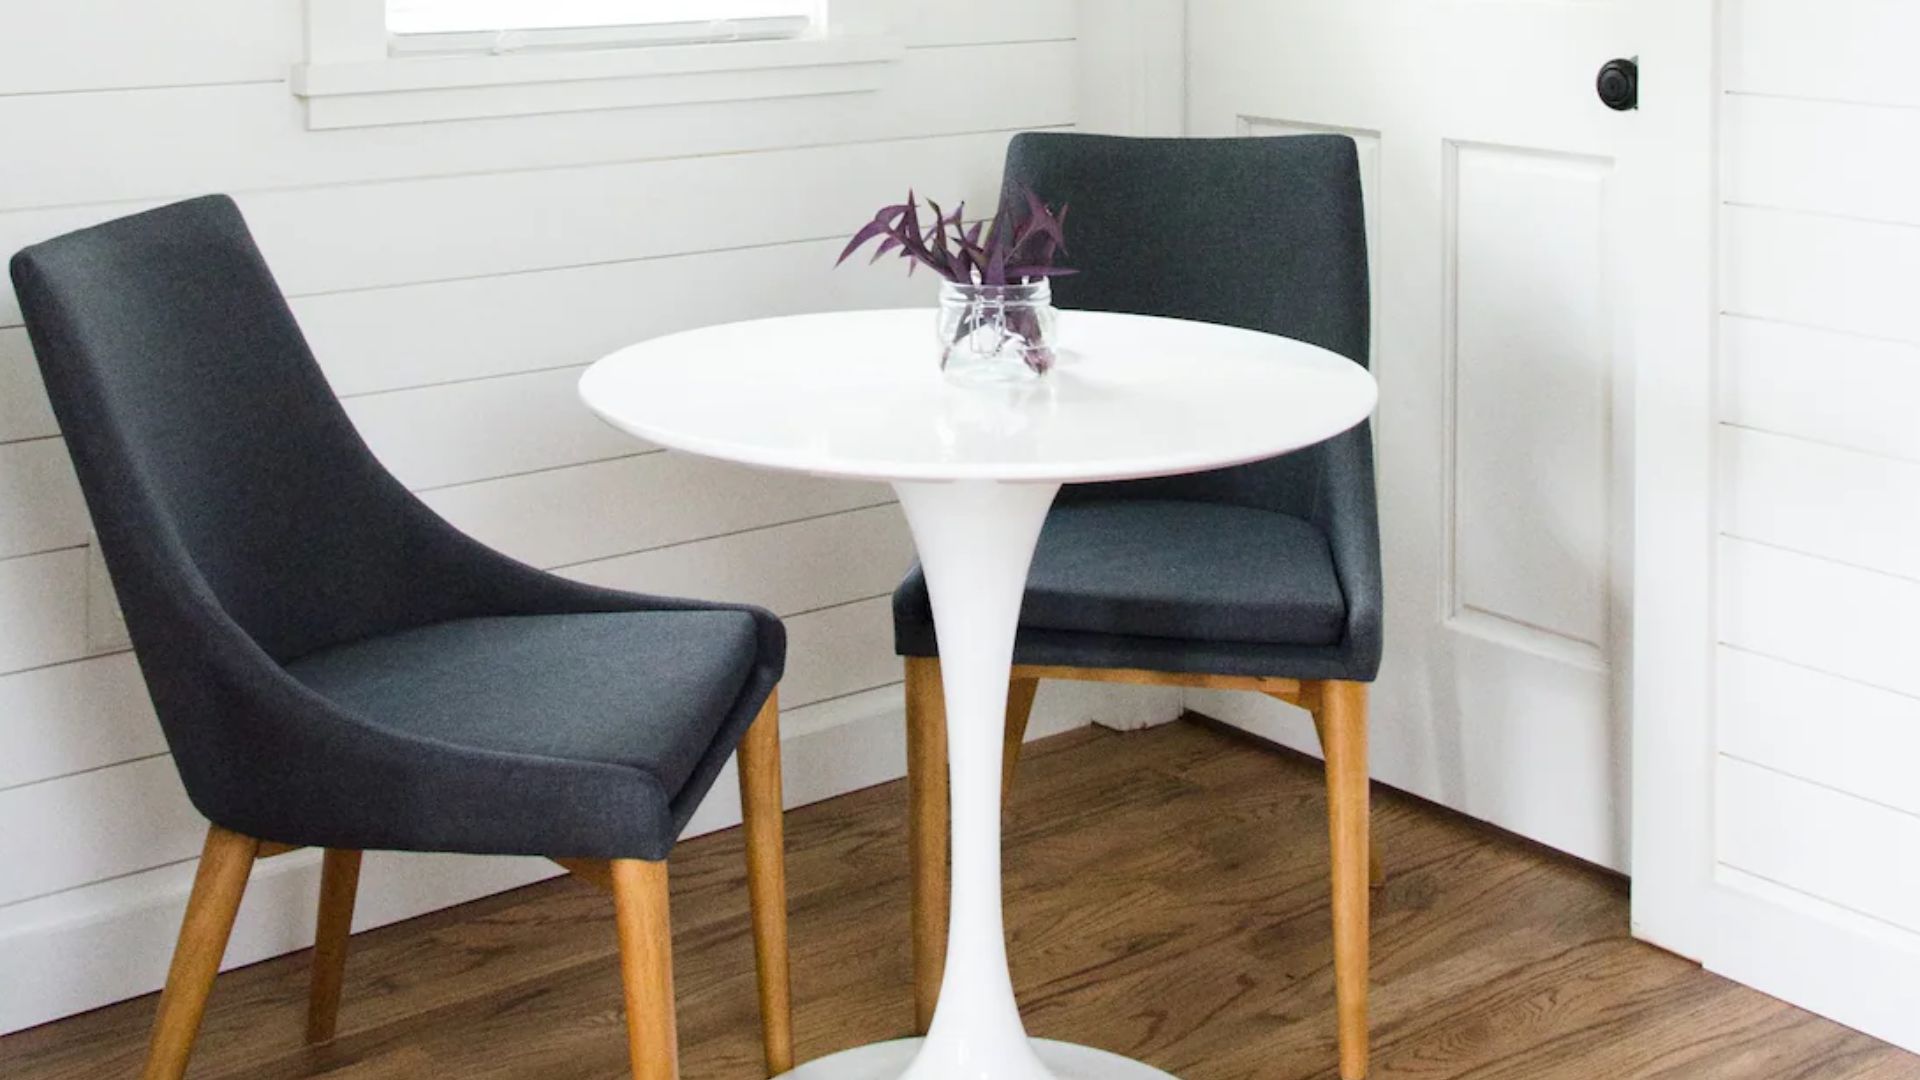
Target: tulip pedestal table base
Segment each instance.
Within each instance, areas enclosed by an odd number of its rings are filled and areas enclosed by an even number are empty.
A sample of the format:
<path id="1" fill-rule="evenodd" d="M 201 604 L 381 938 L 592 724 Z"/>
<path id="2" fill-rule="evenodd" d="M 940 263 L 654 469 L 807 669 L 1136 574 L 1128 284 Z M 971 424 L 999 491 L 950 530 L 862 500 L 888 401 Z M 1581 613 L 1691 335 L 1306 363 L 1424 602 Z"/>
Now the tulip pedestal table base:
<path id="1" fill-rule="evenodd" d="M 1059 483 L 966 480 L 947 482 L 895 482 L 894 487 L 911 528 L 929 590 L 940 649 L 947 715 L 952 833 L 951 910 L 946 964 L 939 1000 L 928 1037 L 861 1048 L 817 1061 L 787 1075 L 790 1080 L 1135 1080 L 1173 1080 L 1168 1074 L 1103 1051 L 1028 1038 L 1021 1023 L 1008 967 L 1002 913 L 1001 832 L 1003 725 L 1019 613 L 1030 563 Z"/>
<path id="2" fill-rule="evenodd" d="M 814 1061 L 786 1075 L 784 1080 L 894 1080 L 904 1075 L 922 1047 L 923 1039 L 909 1039 L 857 1048 Z M 1040 1062 L 1059 1080 L 1175 1080 L 1170 1075 L 1157 1069 L 1104 1051 L 1047 1040 L 1034 1040 L 1031 1045 Z"/>
<path id="3" fill-rule="evenodd" d="M 580 383 L 585 401 L 613 424 L 656 444 L 744 464 L 892 484 L 907 517 L 923 567 L 938 638 L 946 705 L 951 807 L 951 905 L 946 967 L 928 1037 L 862 1047 L 817 1060 L 787 1074 L 786 1080 L 1174 1080 L 1160 1070 L 1102 1051 L 1027 1037 L 1008 970 L 1002 913 L 1001 812 L 1004 716 L 1020 606 L 1041 527 L 1062 484 L 1167 476 L 1262 460 L 1321 441 L 1361 422 L 1375 404 L 1374 384 L 1362 367 L 1309 345 L 1232 328 L 1109 313 L 1062 313 L 1062 365 L 1039 386 L 957 389 L 923 361 L 928 312 L 902 311 L 816 315 L 707 328 L 635 346 L 595 365 Z"/>
<path id="4" fill-rule="evenodd" d="M 952 828 L 952 892 L 947 959 L 939 1002 L 928 1038 L 857 1049 L 810 1064 L 788 1076 L 793 1080 L 1116 1080 L 1171 1080 L 1164 1073 L 1097 1050 L 1028 1040 L 1022 1025 L 1007 964 L 1002 913 L 1001 840 L 1002 727 L 1018 617 L 1027 574 L 1044 520 L 1060 484 L 971 481 L 894 483 L 913 534 L 928 585 L 940 645 L 947 712 Z"/>

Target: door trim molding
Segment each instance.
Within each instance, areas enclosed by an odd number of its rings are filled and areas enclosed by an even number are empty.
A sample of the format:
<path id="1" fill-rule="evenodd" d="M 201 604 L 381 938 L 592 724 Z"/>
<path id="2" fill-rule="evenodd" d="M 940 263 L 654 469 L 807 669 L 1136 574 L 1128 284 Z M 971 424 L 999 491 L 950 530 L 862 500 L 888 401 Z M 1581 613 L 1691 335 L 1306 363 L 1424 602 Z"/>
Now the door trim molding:
<path id="1" fill-rule="evenodd" d="M 1635 936 L 1685 956 L 1701 958 L 1711 940 L 1714 905 L 1712 830 L 1714 579 L 1714 408 L 1717 289 L 1718 7 L 1716 0 L 1634 0 L 1642 70 L 1642 99 L 1621 177 L 1632 234 L 1636 322 L 1630 426 L 1634 483 L 1630 681 L 1632 732 L 1632 923 Z"/>

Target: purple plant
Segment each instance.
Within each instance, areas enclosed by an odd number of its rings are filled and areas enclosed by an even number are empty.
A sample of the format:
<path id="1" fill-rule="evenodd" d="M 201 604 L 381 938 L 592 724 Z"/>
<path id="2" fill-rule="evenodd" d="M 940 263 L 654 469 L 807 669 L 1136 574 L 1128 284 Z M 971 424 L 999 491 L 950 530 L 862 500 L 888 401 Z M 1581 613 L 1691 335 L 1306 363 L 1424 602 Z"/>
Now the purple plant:
<path id="1" fill-rule="evenodd" d="M 1065 254 L 1064 224 L 1068 209 L 1064 204 L 1056 215 L 1034 192 L 1023 188 L 1014 191 L 989 226 L 983 222 L 966 223 L 964 202 L 948 215 L 932 199 L 926 200 L 932 221 L 923 228 L 918 198 L 910 191 L 905 203 L 886 206 L 853 236 L 835 265 L 843 263 L 864 245 L 879 239 L 871 262 L 896 253 L 909 261 L 909 273 L 922 264 L 946 280 L 957 284 L 1003 286 L 1075 273 L 1053 264 L 1057 256 Z"/>

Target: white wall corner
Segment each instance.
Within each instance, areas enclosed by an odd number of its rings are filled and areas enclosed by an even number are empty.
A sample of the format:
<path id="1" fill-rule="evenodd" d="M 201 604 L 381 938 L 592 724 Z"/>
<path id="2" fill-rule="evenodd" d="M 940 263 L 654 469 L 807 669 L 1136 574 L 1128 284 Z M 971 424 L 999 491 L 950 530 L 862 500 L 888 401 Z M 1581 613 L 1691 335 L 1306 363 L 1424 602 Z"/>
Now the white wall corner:
<path id="1" fill-rule="evenodd" d="M 1079 0 L 1081 58 L 1078 127 L 1081 131 L 1129 136 L 1178 136 L 1186 133 L 1186 0 Z"/>

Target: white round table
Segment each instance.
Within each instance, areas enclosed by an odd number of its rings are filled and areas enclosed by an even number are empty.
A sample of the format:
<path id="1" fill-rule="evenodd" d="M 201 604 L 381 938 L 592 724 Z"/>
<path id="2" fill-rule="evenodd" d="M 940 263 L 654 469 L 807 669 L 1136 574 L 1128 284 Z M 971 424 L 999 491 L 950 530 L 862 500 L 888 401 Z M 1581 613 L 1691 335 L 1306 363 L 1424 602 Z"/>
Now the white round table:
<path id="1" fill-rule="evenodd" d="M 916 309 L 803 316 L 724 325 L 664 337 L 623 350 L 593 365 L 579 384 L 585 404 L 613 425 L 662 446 L 748 465 L 892 483 L 905 511 L 925 573 L 940 646 L 948 719 L 952 834 L 951 921 L 940 1000 L 928 1037 L 857 1048 L 809 1063 L 787 1075 L 793 1080 L 1169 1080 L 1162 1071 L 1105 1052 L 1026 1037 L 1007 966 L 1002 915 L 1000 844 L 1002 728 L 1017 622 L 1027 572 L 1044 519 L 1061 484 L 1191 473 L 1263 459 L 1325 440 L 1360 423 L 1374 408 L 1377 388 L 1364 368 L 1324 350 L 1285 338 L 1207 324 L 1107 313 L 1061 312 L 1059 364 L 1044 381 L 992 386 L 954 386 L 937 369 L 933 311 Z"/>

